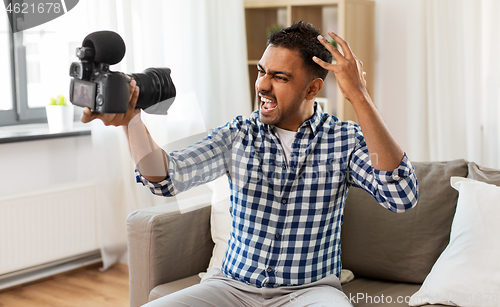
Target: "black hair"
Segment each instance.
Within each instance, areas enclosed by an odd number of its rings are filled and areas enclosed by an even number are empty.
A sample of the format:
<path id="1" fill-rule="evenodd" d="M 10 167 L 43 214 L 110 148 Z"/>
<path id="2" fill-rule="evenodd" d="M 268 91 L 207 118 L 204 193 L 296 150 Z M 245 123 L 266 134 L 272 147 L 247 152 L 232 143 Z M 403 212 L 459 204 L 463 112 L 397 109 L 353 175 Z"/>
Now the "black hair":
<path id="1" fill-rule="evenodd" d="M 290 26 L 270 34 L 268 41 L 268 46 L 279 47 L 299 51 L 303 61 L 305 69 L 310 73 L 313 78 L 320 78 L 325 79 L 329 71 L 325 69 L 312 60 L 313 56 L 316 56 L 324 61 L 328 63 L 332 63 L 332 55 L 321 43 L 317 38 L 320 33 L 316 30 L 312 24 L 302 21 L 295 22 Z"/>

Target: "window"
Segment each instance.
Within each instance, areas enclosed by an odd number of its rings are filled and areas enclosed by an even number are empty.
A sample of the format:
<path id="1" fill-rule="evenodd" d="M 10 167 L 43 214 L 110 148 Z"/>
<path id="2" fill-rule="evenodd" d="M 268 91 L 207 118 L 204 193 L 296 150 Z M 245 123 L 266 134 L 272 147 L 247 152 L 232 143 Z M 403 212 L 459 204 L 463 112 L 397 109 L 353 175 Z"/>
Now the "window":
<path id="1" fill-rule="evenodd" d="M 13 68 L 11 64 L 12 58 L 11 39 L 12 39 L 9 22 L 7 15 L 2 12 L 0 15 L 0 67 L 2 67 L 2 72 L 0 75 L 0 83 L 2 86 L 2 99 L 0 99 L 0 125 L 7 122 L 7 121 L 14 116 L 13 103 L 14 99 L 13 92 L 12 76 Z"/>
<path id="2" fill-rule="evenodd" d="M 7 13 L 0 13 L 0 65 L 2 72 L 0 79 L 2 89 L 7 88 L 7 94 L 3 89 L 0 103 L 0 126 L 36 122 L 45 122 L 46 118 L 44 106 L 48 104 L 52 96 L 64 95 L 68 98 L 70 80 L 69 69 L 71 62 L 77 61 L 75 54 L 75 49 L 80 46 L 83 39 L 88 33 L 87 8 L 85 1 L 80 1 L 80 3 L 70 11 L 57 18 L 39 26 L 20 32 L 12 34 Z"/>

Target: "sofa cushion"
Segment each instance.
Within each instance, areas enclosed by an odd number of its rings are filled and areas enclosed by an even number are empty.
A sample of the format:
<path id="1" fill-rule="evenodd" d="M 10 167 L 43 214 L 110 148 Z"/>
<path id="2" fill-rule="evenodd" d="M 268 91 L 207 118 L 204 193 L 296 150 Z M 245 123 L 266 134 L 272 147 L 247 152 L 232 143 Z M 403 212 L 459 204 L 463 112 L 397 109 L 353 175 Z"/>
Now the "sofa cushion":
<path id="1" fill-rule="evenodd" d="M 200 283 L 201 279 L 198 275 L 194 275 L 189 277 L 156 286 L 150 293 L 149 298 L 149 302 L 164 296 L 175 292 L 194 285 Z"/>
<path id="2" fill-rule="evenodd" d="M 415 283 L 422 283 L 441 253 L 449 242 L 450 231 L 459 193 L 450 186 L 450 176 L 467 176 L 467 163 L 464 159 L 446 162 L 427 162 L 413 163 L 419 184 L 419 199 L 416 207 L 404 213 L 397 214 L 393 213 L 379 205 L 367 192 L 357 188 L 351 188 L 347 197 L 341 234 L 342 244 L 342 267 L 353 271 L 354 275 L 392 281 Z"/>

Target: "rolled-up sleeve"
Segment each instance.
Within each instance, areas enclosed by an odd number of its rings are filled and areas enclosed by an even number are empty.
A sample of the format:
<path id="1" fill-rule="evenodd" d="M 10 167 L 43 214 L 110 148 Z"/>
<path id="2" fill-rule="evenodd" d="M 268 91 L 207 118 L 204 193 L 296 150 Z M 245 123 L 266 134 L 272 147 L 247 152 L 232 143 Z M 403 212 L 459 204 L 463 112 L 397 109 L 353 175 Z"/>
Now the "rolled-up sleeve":
<path id="1" fill-rule="evenodd" d="M 233 141 L 240 131 L 242 118 L 238 117 L 235 120 L 223 126 L 212 130 L 208 136 L 195 144 L 180 151 L 174 151 L 170 153 L 165 153 L 168 166 L 168 175 L 165 180 L 157 183 L 149 181 L 136 170 L 136 181 L 149 188 L 153 194 L 163 196 L 174 196 L 179 193 L 208 182 L 212 181 L 229 172 L 230 158 L 230 153 Z"/>
<path id="2" fill-rule="evenodd" d="M 138 169 L 135 170 L 136 180 L 138 183 L 142 183 L 145 187 L 149 188 L 153 194 L 161 196 L 174 196 L 175 194 L 175 190 L 172 183 L 170 176 L 167 176 L 166 179 L 160 182 L 152 182 L 148 180 L 143 176 L 142 175 Z"/>
<path id="3" fill-rule="evenodd" d="M 384 171 L 376 170 L 372 165 L 370 156 L 364 140 L 357 145 L 351 156 L 350 165 L 350 175 L 351 185 L 359 187 L 371 194 L 375 198 L 379 204 L 393 212 L 404 212 L 412 208 L 416 205 L 418 198 L 418 182 L 412 164 L 405 153 L 400 165 L 393 171 Z"/>

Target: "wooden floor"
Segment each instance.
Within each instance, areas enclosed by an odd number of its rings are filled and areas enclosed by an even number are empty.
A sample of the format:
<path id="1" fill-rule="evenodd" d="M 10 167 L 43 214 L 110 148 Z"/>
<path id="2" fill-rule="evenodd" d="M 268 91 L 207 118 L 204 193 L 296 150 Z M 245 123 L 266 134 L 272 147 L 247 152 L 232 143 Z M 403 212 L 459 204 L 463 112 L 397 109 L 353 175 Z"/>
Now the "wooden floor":
<path id="1" fill-rule="evenodd" d="M 111 306 L 116 307 L 129 307 L 128 270 L 127 264 L 119 264 L 104 272 L 100 272 L 98 266 L 82 269 L 72 272 L 54 277 L 44 281 L 0 292 L 0 306 L 3 307 L 56 307 L 60 306 L 69 307 L 78 307 L 82 306 L 103 307 Z"/>

